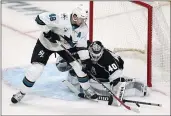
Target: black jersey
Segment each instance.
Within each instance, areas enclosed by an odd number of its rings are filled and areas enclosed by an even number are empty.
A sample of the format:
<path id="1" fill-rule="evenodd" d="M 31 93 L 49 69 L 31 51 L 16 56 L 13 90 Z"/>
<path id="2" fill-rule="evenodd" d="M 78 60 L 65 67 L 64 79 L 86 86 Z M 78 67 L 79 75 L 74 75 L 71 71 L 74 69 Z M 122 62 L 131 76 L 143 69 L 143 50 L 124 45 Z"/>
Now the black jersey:
<path id="1" fill-rule="evenodd" d="M 104 52 L 102 56 L 98 61 L 99 62 L 93 62 L 91 69 L 92 74 L 97 78 L 102 79 L 106 79 L 107 81 L 111 74 L 113 74 L 116 70 L 120 69 L 124 69 L 123 68 L 124 61 L 121 58 L 120 56 L 115 56 L 113 55 L 115 54 L 110 51 L 106 49 L 104 49 Z"/>

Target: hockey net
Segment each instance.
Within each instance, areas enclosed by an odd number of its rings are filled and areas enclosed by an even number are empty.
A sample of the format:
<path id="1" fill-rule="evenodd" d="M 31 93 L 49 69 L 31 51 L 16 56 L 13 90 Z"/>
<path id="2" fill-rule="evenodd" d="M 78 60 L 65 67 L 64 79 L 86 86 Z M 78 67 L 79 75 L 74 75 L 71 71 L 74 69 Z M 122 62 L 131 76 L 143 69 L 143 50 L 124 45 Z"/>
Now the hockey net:
<path id="1" fill-rule="evenodd" d="M 170 16 L 170 2 L 151 2 L 131 1 L 133 2 L 125 1 L 90 1 L 90 22 L 89 26 L 90 30 L 89 37 L 91 41 L 99 40 L 103 43 L 105 47 L 121 55 L 125 61 L 125 65 L 124 74 L 131 77 L 136 78 L 141 78 L 146 81 L 148 86 L 150 87 L 154 86 L 158 83 L 170 84 L 170 22 L 169 24 Z"/>

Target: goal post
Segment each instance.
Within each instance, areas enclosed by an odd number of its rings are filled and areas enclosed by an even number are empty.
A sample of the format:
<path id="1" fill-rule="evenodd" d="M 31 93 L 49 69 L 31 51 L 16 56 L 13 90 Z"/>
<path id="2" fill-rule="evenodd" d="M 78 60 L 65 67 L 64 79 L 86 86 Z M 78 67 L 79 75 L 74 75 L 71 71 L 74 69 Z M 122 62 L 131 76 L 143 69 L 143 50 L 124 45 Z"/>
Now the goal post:
<path id="1" fill-rule="evenodd" d="M 153 81 L 159 78 L 164 79 L 160 81 L 168 81 L 170 74 L 169 75 L 170 68 L 169 63 L 170 65 L 170 39 L 169 37 L 170 31 L 166 32 L 168 25 L 165 19 L 161 11 L 163 5 L 171 5 L 166 2 L 154 2 L 132 1 L 90 1 L 89 4 L 90 15 L 89 20 L 89 41 L 100 40 L 107 47 L 115 52 L 136 52 L 143 55 L 146 65 L 145 71 L 147 84 L 150 88 L 154 84 Z M 160 73 L 157 77 L 155 73 Z M 165 22 L 161 22 L 162 19 Z"/>

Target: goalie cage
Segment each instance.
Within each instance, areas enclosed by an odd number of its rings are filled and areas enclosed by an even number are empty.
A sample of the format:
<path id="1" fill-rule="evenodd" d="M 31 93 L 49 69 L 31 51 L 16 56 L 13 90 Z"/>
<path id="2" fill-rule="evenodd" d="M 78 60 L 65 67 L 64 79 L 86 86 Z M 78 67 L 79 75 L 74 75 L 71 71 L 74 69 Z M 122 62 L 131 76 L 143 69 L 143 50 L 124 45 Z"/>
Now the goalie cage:
<path id="1" fill-rule="evenodd" d="M 170 3 L 165 1 L 161 2 L 151 2 L 131 1 L 133 2 L 127 1 L 90 1 L 89 7 L 90 12 L 89 25 L 89 37 L 90 41 L 98 40 L 102 41 L 105 46 L 114 52 L 122 56 L 125 61 L 125 65 L 124 74 L 131 77 L 140 78 L 146 82 L 149 87 L 159 86 L 158 84 L 165 83 L 161 85 L 170 85 L 170 21 Z"/>

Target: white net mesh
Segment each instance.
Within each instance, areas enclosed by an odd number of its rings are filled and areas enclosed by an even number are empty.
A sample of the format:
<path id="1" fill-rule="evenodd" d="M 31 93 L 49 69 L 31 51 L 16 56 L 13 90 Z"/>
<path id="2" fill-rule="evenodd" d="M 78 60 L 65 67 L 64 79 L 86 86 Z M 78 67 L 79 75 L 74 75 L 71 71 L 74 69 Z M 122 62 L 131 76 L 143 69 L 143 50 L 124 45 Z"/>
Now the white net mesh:
<path id="1" fill-rule="evenodd" d="M 153 31 L 152 48 L 152 76 L 153 86 L 157 86 L 156 87 L 161 83 L 164 84 L 161 86 L 165 87 L 164 86 L 170 85 L 170 21 L 167 20 L 170 20 L 170 3 L 164 2 L 151 2 L 153 3 L 149 3 L 153 6 Z M 168 14 L 168 15 L 166 14 L 167 12 Z"/>
<path id="2" fill-rule="evenodd" d="M 169 2 L 147 2 L 153 7 L 152 22 L 153 20 L 152 27 L 152 32 L 148 31 L 148 9 L 140 5 L 131 2 L 125 1 L 96 1 L 94 3 L 94 13 L 93 36 L 93 40 L 98 40 L 102 41 L 105 46 L 111 50 L 124 51 L 128 50 L 130 52 L 119 52 L 123 57 L 125 61 L 125 69 L 124 71 L 125 75 L 137 78 L 141 78 L 146 81 L 147 77 L 147 47 L 148 39 L 147 34 L 152 33 L 152 54 L 150 54 L 152 58 L 152 83 L 155 82 L 169 82 L 170 80 L 170 29 L 170 22 L 169 24 L 170 18 L 170 6 Z"/>

